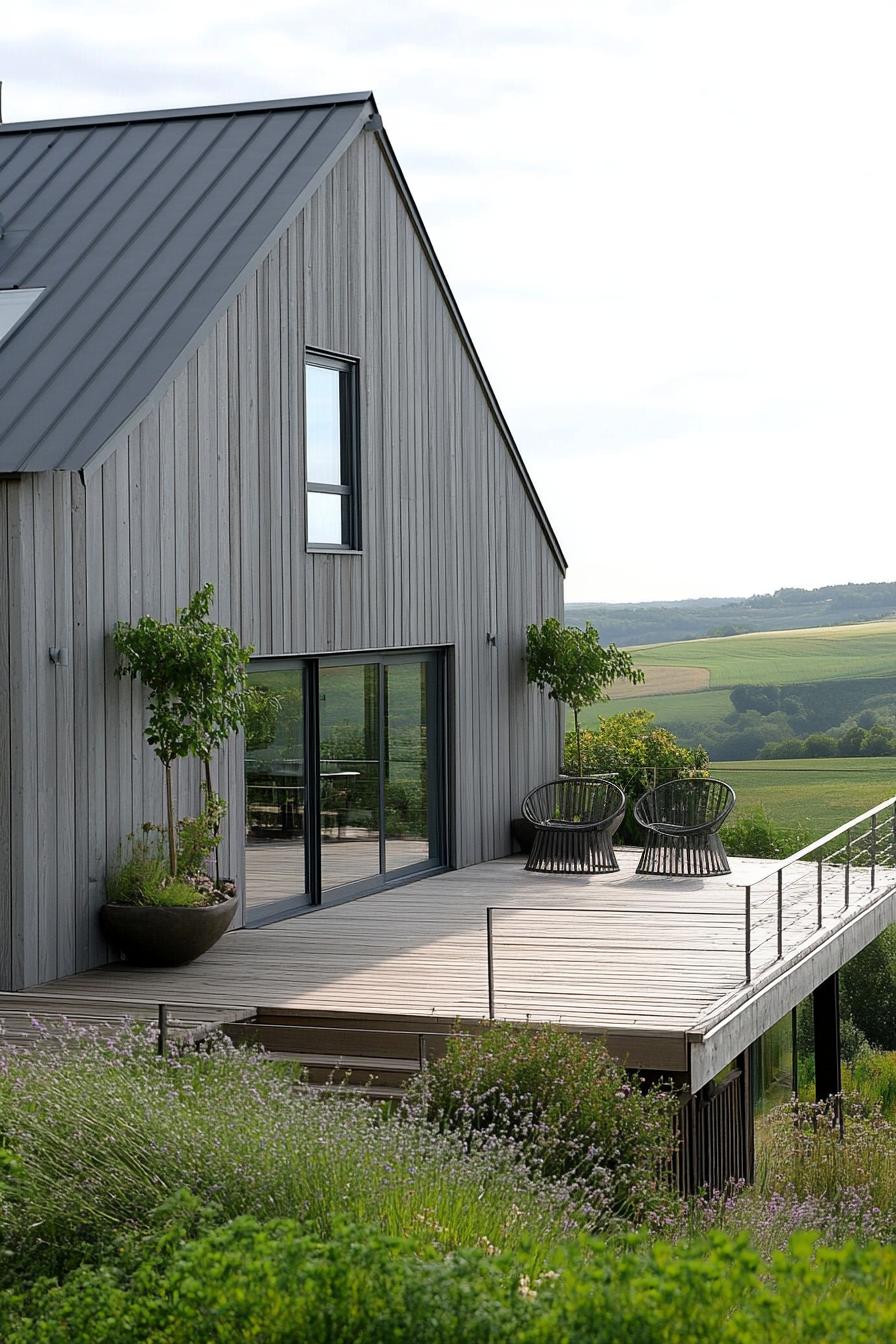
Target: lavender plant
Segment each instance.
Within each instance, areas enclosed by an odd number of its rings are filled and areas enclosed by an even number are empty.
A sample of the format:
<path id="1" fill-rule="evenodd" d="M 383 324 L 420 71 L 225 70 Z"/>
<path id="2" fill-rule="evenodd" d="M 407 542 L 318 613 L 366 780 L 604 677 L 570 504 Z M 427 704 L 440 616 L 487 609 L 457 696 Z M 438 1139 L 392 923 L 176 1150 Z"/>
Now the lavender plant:
<path id="1" fill-rule="evenodd" d="M 444 1058 L 430 1063 L 411 1092 L 410 1105 L 446 1133 L 458 1134 L 470 1152 L 487 1145 L 511 1146 L 533 1178 L 563 1181 L 579 1200 L 592 1228 L 605 1230 L 640 1223 L 678 1208 L 667 1174 L 674 1143 L 672 1117 L 680 1102 L 670 1090 L 643 1086 L 610 1057 L 601 1041 L 587 1042 L 577 1034 L 551 1026 L 527 1027 L 499 1022 L 474 1035 L 452 1035 Z"/>
<path id="2" fill-rule="evenodd" d="M 769 1112 L 757 1127 L 757 1180 L 752 1188 L 741 1184 L 722 1192 L 712 1192 L 690 1203 L 677 1235 L 699 1236 L 711 1229 L 749 1232 L 759 1248 L 767 1252 L 785 1248 L 794 1232 L 813 1231 L 824 1245 L 840 1245 L 849 1240 L 896 1242 L 896 1128 L 885 1118 L 878 1105 L 870 1105 L 854 1095 L 823 1103 L 793 1102 Z M 672 1230 L 667 1224 L 661 1228 L 665 1236 Z"/>
<path id="3" fill-rule="evenodd" d="M 220 1211 L 222 1219 L 250 1213 L 260 1217 L 288 1216 L 322 1236 L 328 1235 L 337 1219 L 348 1218 L 393 1233 L 424 1235 L 441 1249 L 477 1244 L 500 1249 L 529 1241 L 546 1246 L 580 1224 L 574 1196 L 564 1184 L 547 1182 L 525 1169 L 506 1146 L 469 1144 L 422 1121 L 385 1114 L 363 1099 L 315 1093 L 273 1061 L 218 1040 L 164 1060 L 156 1057 L 146 1030 L 136 1028 L 107 1040 L 79 1028 L 55 1049 L 52 1040 L 31 1052 L 20 1049 L 0 1055 L 0 1146 L 8 1151 L 15 1175 L 0 1181 L 0 1261 L 18 1272 L 61 1268 L 94 1255 L 124 1230 L 141 1228 L 157 1207 L 184 1189 Z"/>

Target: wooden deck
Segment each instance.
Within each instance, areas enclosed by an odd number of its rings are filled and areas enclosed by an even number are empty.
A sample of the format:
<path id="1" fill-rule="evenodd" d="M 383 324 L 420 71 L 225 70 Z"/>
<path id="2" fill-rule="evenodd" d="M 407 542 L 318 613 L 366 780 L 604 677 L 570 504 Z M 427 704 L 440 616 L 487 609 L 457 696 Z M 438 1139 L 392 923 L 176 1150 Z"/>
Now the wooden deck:
<path id="1" fill-rule="evenodd" d="M 817 925 L 817 869 L 809 863 L 789 872 L 785 897 L 781 960 L 777 950 L 777 893 L 759 880 L 770 869 L 766 860 L 735 860 L 730 878 L 638 878 L 636 850 L 620 849 L 618 874 L 580 876 L 527 874 L 520 859 L 508 859 L 442 874 L 341 906 L 319 910 L 263 928 L 232 932 L 195 964 L 171 970 L 142 970 L 123 963 L 51 983 L 43 992 L 238 1007 L 250 1004 L 300 1013 L 477 1020 L 488 1014 L 486 909 L 494 908 L 494 1015 L 510 1020 L 551 1020 L 604 1032 L 613 1049 L 637 1066 L 687 1070 L 690 1050 L 716 1031 L 711 1061 L 741 1037 L 723 1024 L 749 1007 L 757 1034 L 789 1010 L 788 976 L 802 999 L 828 970 L 849 958 L 896 916 L 896 873 L 878 868 L 873 890 L 864 870 L 853 870 L 850 909 L 841 907 L 842 867 L 825 872 L 823 929 Z M 751 916 L 752 978 L 745 984 L 745 883 L 753 883 Z"/>
<path id="2" fill-rule="evenodd" d="M 289 903 L 304 892 L 304 843 L 301 838 L 249 841 L 246 847 L 246 917 L 250 920 L 259 908 L 268 913 L 279 903 Z M 379 871 L 379 841 L 358 839 L 325 839 L 322 849 L 322 886 L 325 891 L 376 876 Z M 429 843 L 424 840 L 387 839 L 385 845 L 386 869 L 390 873 L 403 867 L 426 862 L 429 857 Z"/>

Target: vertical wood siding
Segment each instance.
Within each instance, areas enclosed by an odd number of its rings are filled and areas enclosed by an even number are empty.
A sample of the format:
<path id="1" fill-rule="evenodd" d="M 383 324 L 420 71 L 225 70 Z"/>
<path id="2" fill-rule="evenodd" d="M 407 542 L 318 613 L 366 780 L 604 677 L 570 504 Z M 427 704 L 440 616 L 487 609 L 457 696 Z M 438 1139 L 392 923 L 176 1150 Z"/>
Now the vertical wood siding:
<path id="1" fill-rule="evenodd" d="M 123 838 L 144 820 L 162 820 L 162 769 L 142 742 L 142 692 L 115 677 L 109 634 L 115 622 L 149 613 L 167 619 L 206 580 L 216 584 L 216 614 L 261 654 L 330 652 L 433 645 L 449 647 L 454 691 L 451 798 L 455 863 L 461 867 L 510 852 L 509 822 L 527 789 L 555 774 L 559 753 L 558 708 L 525 683 L 525 625 L 562 612 L 562 576 L 375 137 L 360 136 L 155 406 L 88 480 L 49 472 L 0 485 L 0 517 L 7 543 L 0 551 L 0 603 L 9 616 L 0 633 L 0 986 L 30 984 L 89 967 L 106 956 L 95 924 L 107 863 L 114 862 Z M 304 548 L 303 349 L 306 345 L 358 357 L 362 366 L 361 555 L 307 554 Z M 242 880 L 242 743 L 234 739 L 216 761 L 217 786 L 230 800 L 224 869 Z M 198 803 L 198 773 L 185 767 L 177 780 L 182 810 Z M 67 667 L 49 662 L 50 645 L 69 648 Z"/>

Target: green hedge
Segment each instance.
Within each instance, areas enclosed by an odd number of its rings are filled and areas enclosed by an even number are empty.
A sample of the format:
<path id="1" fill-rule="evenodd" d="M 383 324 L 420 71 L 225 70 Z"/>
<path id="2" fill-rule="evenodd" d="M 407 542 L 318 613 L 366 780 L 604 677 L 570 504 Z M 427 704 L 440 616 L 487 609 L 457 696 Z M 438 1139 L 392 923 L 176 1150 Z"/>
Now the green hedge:
<path id="1" fill-rule="evenodd" d="M 440 1256 L 430 1244 L 344 1227 L 325 1242 L 285 1220 L 264 1223 L 245 1217 L 188 1238 L 184 1222 L 160 1229 L 152 1241 L 123 1246 L 114 1263 L 75 1271 L 61 1287 L 43 1281 L 25 1294 L 0 1296 L 0 1337 L 8 1344 L 67 1341 L 71 1344 L 245 1344 L 298 1344 L 619 1344 L 834 1344 L 878 1344 L 896 1338 L 896 1251 L 886 1246 L 813 1251 L 810 1240 L 799 1240 L 769 1268 L 744 1242 L 717 1237 L 702 1245 L 632 1245 L 621 1250 L 583 1239 L 554 1252 L 537 1279 L 526 1278 L 516 1257 L 471 1248 Z"/>

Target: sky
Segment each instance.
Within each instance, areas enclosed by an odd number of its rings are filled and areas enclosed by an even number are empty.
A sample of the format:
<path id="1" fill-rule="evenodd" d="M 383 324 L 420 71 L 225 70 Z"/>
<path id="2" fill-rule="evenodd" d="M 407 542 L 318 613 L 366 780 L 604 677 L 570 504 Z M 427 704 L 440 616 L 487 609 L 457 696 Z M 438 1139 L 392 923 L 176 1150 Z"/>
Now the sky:
<path id="1" fill-rule="evenodd" d="M 569 562 L 567 600 L 622 601 L 746 595 L 779 587 L 896 579 L 891 537 L 896 358 L 895 6 L 891 0 L 464 0 L 290 1 L 180 0 L 27 0 L 4 6 L 0 48 L 3 121 L 371 89 L 465 320 Z"/>

